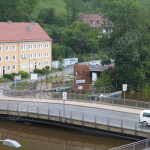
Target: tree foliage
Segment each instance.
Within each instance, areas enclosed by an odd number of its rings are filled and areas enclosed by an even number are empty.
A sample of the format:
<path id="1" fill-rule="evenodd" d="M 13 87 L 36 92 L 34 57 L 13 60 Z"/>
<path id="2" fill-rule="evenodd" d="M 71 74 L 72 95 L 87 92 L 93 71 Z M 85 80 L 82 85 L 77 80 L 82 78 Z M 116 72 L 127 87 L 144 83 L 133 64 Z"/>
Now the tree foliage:
<path id="1" fill-rule="evenodd" d="M 34 10 L 34 9 L 38 3 L 40 1 L 38 0 L 1 0 L 0 3 L 0 21 L 4 21 L 4 22 L 8 20 L 17 21 L 15 22 L 24 21 L 29 21 L 31 16 L 31 14 Z"/>

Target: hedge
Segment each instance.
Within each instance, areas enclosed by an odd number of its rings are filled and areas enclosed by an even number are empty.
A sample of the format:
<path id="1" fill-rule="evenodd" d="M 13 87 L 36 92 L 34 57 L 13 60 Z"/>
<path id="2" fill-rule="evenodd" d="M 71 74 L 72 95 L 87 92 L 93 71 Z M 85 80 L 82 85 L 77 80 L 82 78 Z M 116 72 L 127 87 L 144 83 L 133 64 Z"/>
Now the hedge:
<path id="1" fill-rule="evenodd" d="M 23 71 L 19 71 L 18 74 L 20 75 L 21 73 L 21 77 L 25 78 L 29 77 L 29 74 L 27 72 Z"/>

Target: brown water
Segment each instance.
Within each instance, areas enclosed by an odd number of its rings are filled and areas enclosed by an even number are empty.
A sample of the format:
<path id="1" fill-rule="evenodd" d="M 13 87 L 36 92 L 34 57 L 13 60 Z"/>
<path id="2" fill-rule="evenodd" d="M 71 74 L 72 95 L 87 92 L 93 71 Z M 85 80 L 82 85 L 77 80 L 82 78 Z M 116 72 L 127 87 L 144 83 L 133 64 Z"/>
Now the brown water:
<path id="1" fill-rule="evenodd" d="M 90 134 L 78 132 L 79 131 L 74 131 L 50 126 L 38 125 L 34 125 L 26 123 L 19 123 L 4 121 L 0 121 L 0 139 L 7 139 L 7 138 L 15 140 L 19 142 L 22 146 L 21 148 L 18 148 L 18 150 L 106 150 L 110 148 L 115 147 L 129 143 L 133 142 L 131 141 L 126 141 L 119 139 L 117 139 L 110 137 L 109 138 L 104 136 Z M 12 148 L 7 146 L 3 146 L 1 142 L 0 144 L 0 150 L 14 150 L 17 148 Z"/>

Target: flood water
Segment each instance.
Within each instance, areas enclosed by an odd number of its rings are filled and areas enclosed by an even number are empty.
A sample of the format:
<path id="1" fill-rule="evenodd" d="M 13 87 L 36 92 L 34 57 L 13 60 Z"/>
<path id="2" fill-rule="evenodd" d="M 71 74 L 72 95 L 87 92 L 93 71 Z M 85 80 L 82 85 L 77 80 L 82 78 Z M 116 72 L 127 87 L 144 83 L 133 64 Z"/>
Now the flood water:
<path id="1" fill-rule="evenodd" d="M 133 141 L 122 140 L 118 138 L 119 139 L 116 139 L 112 137 L 108 137 L 100 135 L 95 135 L 87 133 L 83 133 L 79 131 L 75 131 L 56 127 L 52 126 L 40 125 L 31 124 L 26 122 L 22 122 L 0 121 L 0 139 L 10 139 L 18 141 L 22 146 L 21 148 L 18 148 L 18 150 L 107 150 L 111 148 L 119 146 L 133 142 Z M 3 150 L 14 150 L 17 148 L 13 148 L 6 146 L 2 145 L 2 143 L 0 143 L 0 149 Z"/>

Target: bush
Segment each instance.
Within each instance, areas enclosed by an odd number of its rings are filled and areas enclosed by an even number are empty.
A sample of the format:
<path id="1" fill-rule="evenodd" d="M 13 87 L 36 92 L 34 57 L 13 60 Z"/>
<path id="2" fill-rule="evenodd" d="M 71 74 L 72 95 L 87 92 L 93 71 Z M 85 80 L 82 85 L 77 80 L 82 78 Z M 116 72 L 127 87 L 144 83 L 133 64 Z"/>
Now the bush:
<path id="1" fill-rule="evenodd" d="M 50 66 L 45 66 L 45 69 L 50 70 Z"/>
<path id="2" fill-rule="evenodd" d="M 13 80 L 15 78 L 10 74 L 4 74 L 3 77 L 8 79 Z"/>
<path id="3" fill-rule="evenodd" d="M 19 71 L 18 74 L 19 75 L 21 75 L 21 77 L 25 78 L 29 77 L 29 74 L 27 72 L 23 71 Z"/>
<path id="4" fill-rule="evenodd" d="M 11 73 L 11 74 L 13 77 L 18 76 L 20 76 L 16 73 Z"/>
<path id="5" fill-rule="evenodd" d="M 44 74 L 43 70 L 39 69 L 34 69 L 34 73 L 40 74 L 44 75 Z"/>

